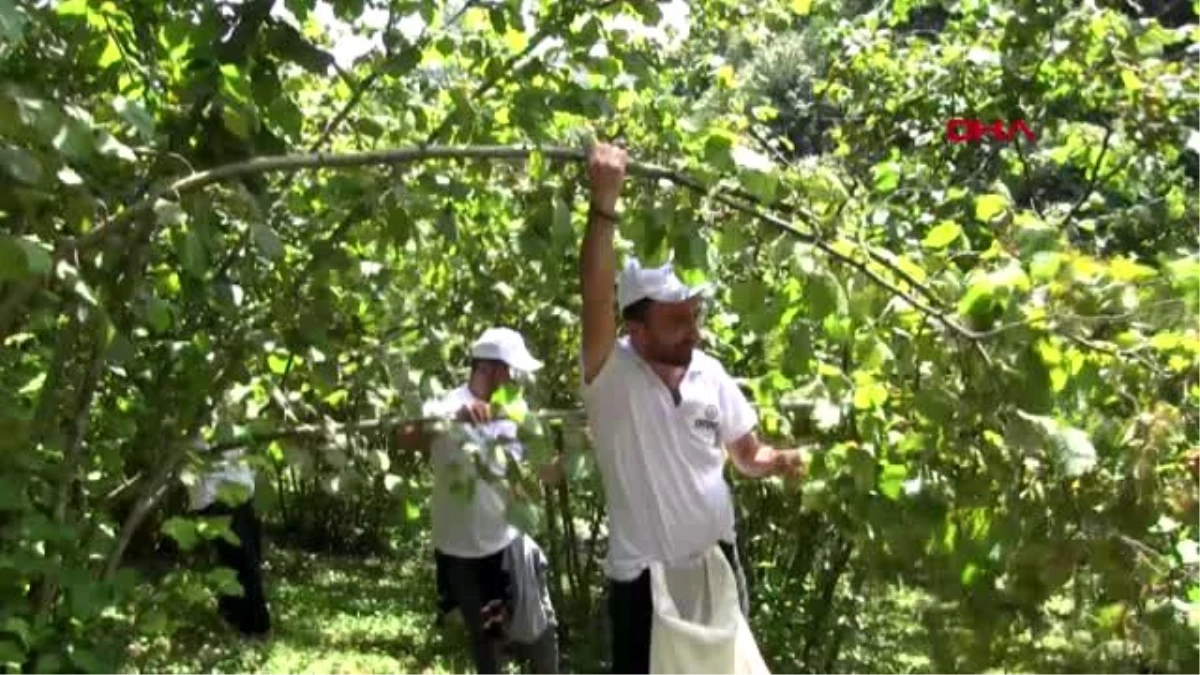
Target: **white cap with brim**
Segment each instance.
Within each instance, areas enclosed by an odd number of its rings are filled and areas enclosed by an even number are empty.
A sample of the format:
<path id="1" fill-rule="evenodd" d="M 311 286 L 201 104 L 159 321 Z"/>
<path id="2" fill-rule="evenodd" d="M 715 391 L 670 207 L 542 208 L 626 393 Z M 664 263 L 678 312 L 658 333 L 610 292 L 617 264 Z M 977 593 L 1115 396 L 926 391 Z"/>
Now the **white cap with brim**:
<path id="1" fill-rule="evenodd" d="M 544 364 L 532 356 L 526 347 L 524 340 L 518 332 L 508 328 L 489 328 L 483 332 L 473 345 L 471 353 L 474 358 L 497 360 L 504 362 L 511 368 L 527 373 L 532 373 L 542 368 Z"/>
<path id="2" fill-rule="evenodd" d="M 711 289 L 711 284 L 706 283 L 695 286 L 687 286 L 674 274 L 671 262 L 659 268 L 642 268 L 637 259 L 631 257 L 620 274 L 618 280 L 618 303 L 621 310 L 645 298 L 658 302 L 673 303 L 684 302 L 708 293 Z"/>

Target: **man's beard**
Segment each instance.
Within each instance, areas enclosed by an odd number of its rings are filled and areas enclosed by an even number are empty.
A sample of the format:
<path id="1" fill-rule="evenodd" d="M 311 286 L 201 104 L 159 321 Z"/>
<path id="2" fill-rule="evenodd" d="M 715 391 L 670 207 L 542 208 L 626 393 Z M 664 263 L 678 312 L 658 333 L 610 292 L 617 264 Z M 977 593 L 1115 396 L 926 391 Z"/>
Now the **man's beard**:
<path id="1" fill-rule="evenodd" d="M 677 367 L 685 367 L 689 366 L 693 356 L 694 345 L 676 346 L 655 345 L 650 352 L 651 360 L 661 364 Z"/>

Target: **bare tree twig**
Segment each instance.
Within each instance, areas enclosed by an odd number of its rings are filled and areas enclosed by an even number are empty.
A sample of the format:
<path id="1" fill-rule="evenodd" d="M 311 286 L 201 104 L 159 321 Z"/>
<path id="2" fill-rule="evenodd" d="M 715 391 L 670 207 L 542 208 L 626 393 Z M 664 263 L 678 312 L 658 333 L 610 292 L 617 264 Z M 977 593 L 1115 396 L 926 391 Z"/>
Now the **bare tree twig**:
<path id="1" fill-rule="evenodd" d="M 1095 189 L 1099 175 L 1099 171 L 1103 160 L 1106 155 L 1113 132 L 1112 127 L 1106 127 L 1104 137 L 1098 154 L 1091 173 L 1091 177 L 1085 190 L 1080 196 L 1061 222 L 1060 226 L 1068 224 L 1076 215 L 1084 203 Z"/>

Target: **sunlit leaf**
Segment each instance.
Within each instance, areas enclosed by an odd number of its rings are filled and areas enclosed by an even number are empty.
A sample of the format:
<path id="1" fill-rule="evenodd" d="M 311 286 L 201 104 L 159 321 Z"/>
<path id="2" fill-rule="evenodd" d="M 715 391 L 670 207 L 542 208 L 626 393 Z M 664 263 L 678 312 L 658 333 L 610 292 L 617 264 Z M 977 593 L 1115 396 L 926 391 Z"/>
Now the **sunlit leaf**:
<path id="1" fill-rule="evenodd" d="M 922 245 L 928 248 L 937 249 L 944 248 L 962 236 L 962 228 L 958 223 L 951 221 L 944 221 L 933 227 L 922 241 Z"/>
<path id="2" fill-rule="evenodd" d="M 990 222 L 1006 210 L 1008 204 L 1007 200 L 1004 196 L 997 194 L 987 194 L 976 197 L 975 204 L 975 217 L 979 220 L 985 222 Z"/>

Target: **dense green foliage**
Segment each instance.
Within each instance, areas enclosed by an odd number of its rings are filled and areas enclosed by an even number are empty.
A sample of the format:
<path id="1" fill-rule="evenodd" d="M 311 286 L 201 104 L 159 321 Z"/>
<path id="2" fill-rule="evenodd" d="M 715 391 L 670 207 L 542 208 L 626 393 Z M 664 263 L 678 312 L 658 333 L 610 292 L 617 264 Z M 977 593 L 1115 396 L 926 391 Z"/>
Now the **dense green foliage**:
<path id="1" fill-rule="evenodd" d="M 686 37 L 663 32 L 665 7 L 648 0 L 428 3 L 405 0 L 100 1 L 0 2 L 0 671 L 109 671 L 124 664 L 130 630 L 152 642 L 189 614 L 152 621 L 154 602 L 230 583 L 223 572 L 160 575 L 147 567 L 171 546 L 185 556 L 226 528 L 187 517 L 181 487 L 213 452 L 249 439 L 261 472 L 260 508 L 305 546 L 374 553 L 422 519 L 427 474 L 418 459 L 389 443 L 390 421 L 419 416 L 419 402 L 462 378 L 466 344 L 488 324 L 513 325 L 548 363 L 527 403 L 534 410 L 578 407 L 578 247 L 586 202 L 577 161 L 532 149 L 525 160 L 479 159 L 478 146 L 582 147 L 588 138 L 618 136 L 662 178 L 630 178 L 620 247 L 720 284 L 705 330 L 711 351 L 752 391 L 770 438 L 812 445 L 814 476 L 797 494 L 770 482 L 738 482 L 741 536 L 755 595 L 752 621 L 773 667 L 783 670 L 1193 670 L 1200 602 L 1196 476 L 1200 294 L 1196 4 L 1001 0 L 850 2 L 700 0 L 689 5 Z M 598 601 L 598 490 L 584 433 L 527 418 L 537 457 L 569 452 L 572 497 L 525 495 L 513 515 L 546 538 L 573 609 L 585 617 Z M 243 171 L 224 181 L 193 174 L 257 157 L 306 152 L 344 153 L 445 144 L 464 158 L 309 163 L 303 171 Z M 1026 120 L 1038 139 L 953 145 L 943 138 L 947 119 Z M 337 64 L 317 13 L 332 14 L 383 45 L 346 68 Z"/>

